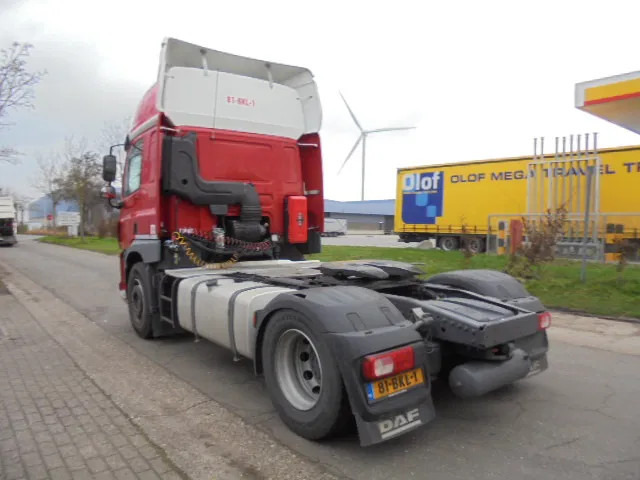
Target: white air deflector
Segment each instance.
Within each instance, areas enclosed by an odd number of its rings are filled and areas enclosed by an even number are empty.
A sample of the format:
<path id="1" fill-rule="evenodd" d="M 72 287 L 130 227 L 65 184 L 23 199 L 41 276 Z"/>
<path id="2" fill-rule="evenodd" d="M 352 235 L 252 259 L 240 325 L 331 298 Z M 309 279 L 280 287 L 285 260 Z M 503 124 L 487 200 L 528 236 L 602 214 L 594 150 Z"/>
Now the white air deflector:
<path id="1" fill-rule="evenodd" d="M 311 73 L 308 69 L 247 58 L 207 49 L 175 39 L 166 39 L 162 49 L 158 79 L 157 109 L 166 114 L 175 126 L 191 126 L 279 136 L 296 139 L 306 133 L 318 132 L 321 125 L 321 109 L 316 86 Z"/>

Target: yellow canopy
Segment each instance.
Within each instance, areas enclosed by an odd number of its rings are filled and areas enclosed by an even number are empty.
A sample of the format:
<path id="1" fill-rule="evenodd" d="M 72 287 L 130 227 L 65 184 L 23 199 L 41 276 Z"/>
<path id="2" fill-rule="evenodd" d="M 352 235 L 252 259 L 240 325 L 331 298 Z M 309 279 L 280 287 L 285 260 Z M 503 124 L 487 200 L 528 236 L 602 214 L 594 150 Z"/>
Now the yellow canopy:
<path id="1" fill-rule="evenodd" d="M 594 115 L 637 133 L 640 133 L 640 71 L 580 83 L 576 84 L 576 107 Z"/>

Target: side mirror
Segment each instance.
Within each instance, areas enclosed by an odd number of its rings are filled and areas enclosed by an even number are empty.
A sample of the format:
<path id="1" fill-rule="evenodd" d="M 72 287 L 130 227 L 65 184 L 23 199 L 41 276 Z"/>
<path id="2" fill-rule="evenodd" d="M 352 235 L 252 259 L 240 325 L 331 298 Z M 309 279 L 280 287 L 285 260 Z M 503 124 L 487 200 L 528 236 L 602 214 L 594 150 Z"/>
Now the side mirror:
<path id="1" fill-rule="evenodd" d="M 115 156 L 110 154 L 103 157 L 103 174 L 102 174 L 104 181 L 109 183 L 114 181 L 116 177 L 117 167 L 117 160 Z"/>

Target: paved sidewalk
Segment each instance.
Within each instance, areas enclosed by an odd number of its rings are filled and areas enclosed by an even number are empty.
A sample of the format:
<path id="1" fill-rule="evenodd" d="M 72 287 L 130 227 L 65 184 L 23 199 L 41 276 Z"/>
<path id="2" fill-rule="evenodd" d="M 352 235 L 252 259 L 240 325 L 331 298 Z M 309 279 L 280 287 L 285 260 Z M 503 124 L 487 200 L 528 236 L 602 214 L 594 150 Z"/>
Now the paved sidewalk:
<path id="1" fill-rule="evenodd" d="M 66 353 L 0 283 L 0 479 L 74 479 L 78 478 L 113 479 L 167 479 L 184 477 L 139 430 L 71 359 Z"/>
<path id="2" fill-rule="evenodd" d="M 5 341 L 0 342 L 0 419 L 2 414 L 5 385 L 12 388 L 6 399 L 17 416 L 18 428 L 24 430 L 25 444 L 32 443 L 33 462 L 48 468 L 49 478 L 59 473 L 63 479 L 73 472 L 65 456 L 81 459 L 75 465 L 91 472 L 91 468 L 104 468 L 104 478 L 118 478 L 115 473 L 121 465 L 114 462 L 122 459 L 122 468 L 135 474 L 126 478 L 176 478 L 180 476 L 195 480 L 229 479 L 330 480 L 343 477 L 331 467 L 292 451 L 260 428 L 260 423 L 276 415 L 271 412 L 248 422 L 136 350 L 133 346 L 112 335 L 43 287 L 1 261 L 0 279 L 12 295 L 0 295 L 0 325 L 6 329 Z M 13 420 L 7 425 L 0 424 L 0 431 L 7 442 L 6 451 L 0 446 L 3 468 L 12 467 L 11 476 L 21 475 L 28 465 L 13 434 L 3 433 L 9 425 L 14 429 Z M 63 453 L 55 438 L 35 439 L 37 433 L 52 434 L 47 422 L 60 423 L 69 437 L 69 446 Z M 60 465 L 49 466 L 44 455 L 60 456 Z M 43 432 L 31 432 L 30 423 L 44 423 Z M 79 402 L 70 408 L 66 401 L 68 397 L 75 397 Z M 22 408 L 23 402 L 34 417 L 29 419 Z M 49 442 L 42 453 L 38 442 Z M 154 348 L 162 348 L 162 343 L 156 342 Z M 134 336 L 134 342 L 146 342 Z"/>

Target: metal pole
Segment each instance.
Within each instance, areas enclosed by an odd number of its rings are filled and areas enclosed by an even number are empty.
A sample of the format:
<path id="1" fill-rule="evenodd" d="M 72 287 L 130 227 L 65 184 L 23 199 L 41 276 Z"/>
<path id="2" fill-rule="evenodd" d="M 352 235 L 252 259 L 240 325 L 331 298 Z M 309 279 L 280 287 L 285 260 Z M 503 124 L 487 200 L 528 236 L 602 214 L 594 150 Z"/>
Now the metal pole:
<path id="1" fill-rule="evenodd" d="M 545 199 L 544 162 L 545 157 L 544 154 L 544 137 L 540 137 L 540 142 L 540 190 L 538 193 L 539 200 L 538 201 L 538 212 L 544 213 L 545 209 L 544 207 L 545 203 L 544 201 Z"/>
<path id="2" fill-rule="evenodd" d="M 577 161 L 578 175 L 576 183 L 576 213 L 580 213 L 580 208 L 583 206 L 582 201 L 581 191 L 582 171 L 582 166 L 581 162 L 582 158 L 581 147 L 581 134 L 578 134 L 576 139 L 577 143 L 576 149 L 577 155 Z"/>
<path id="3" fill-rule="evenodd" d="M 601 182 L 600 168 L 602 168 L 602 162 L 597 150 L 597 132 L 593 132 L 593 151 L 596 167 L 597 168 L 595 181 L 594 188 L 594 200 L 593 204 L 594 216 L 594 242 L 597 241 L 598 235 L 598 231 L 600 223 L 600 180 Z"/>
<path id="4" fill-rule="evenodd" d="M 365 197 L 365 158 L 366 146 L 366 142 L 367 134 L 363 135 L 362 150 L 362 174 L 361 195 L 361 201 L 364 201 Z"/>
<path id="5" fill-rule="evenodd" d="M 585 222 L 584 229 L 582 250 L 582 260 L 581 275 L 580 277 L 583 284 L 586 280 L 587 247 L 586 247 L 588 236 L 589 213 L 590 209 L 591 191 L 592 178 L 595 168 L 594 166 L 587 167 L 586 190 L 585 210 L 584 221 Z"/>
<path id="6" fill-rule="evenodd" d="M 573 175 L 569 175 L 569 195 L 568 202 L 569 204 L 568 209 L 569 213 L 573 213 L 573 199 L 574 195 L 573 188 Z M 569 157 L 570 167 L 573 171 L 574 165 L 574 161 L 573 163 L 574 155 L 574 136 L 572 133 L 570 136 Z"/>
<path id="7" fill-rule="evenodd" d="M 534 188 L 536 179 L 535 174 L 535 162 L 537 158 L 537 136 L 533 141 L 533 153 L 532 162 L 528 165 L 527 180 L 527 196 L 526 213 L 532 213 L 532 207 L 534 199 Z"/>
<path id="8" fill-rule="evenodd" d="M 567 175 L 566 177 L 567 168 L 566 145 L 566 136 L 562 136 L 562 164 L 563 172 L 562 176 L 561 199 L 561 205 L 566 211 L 566 200 L 565 196 L 566 190 L 566 181 Z"/>

